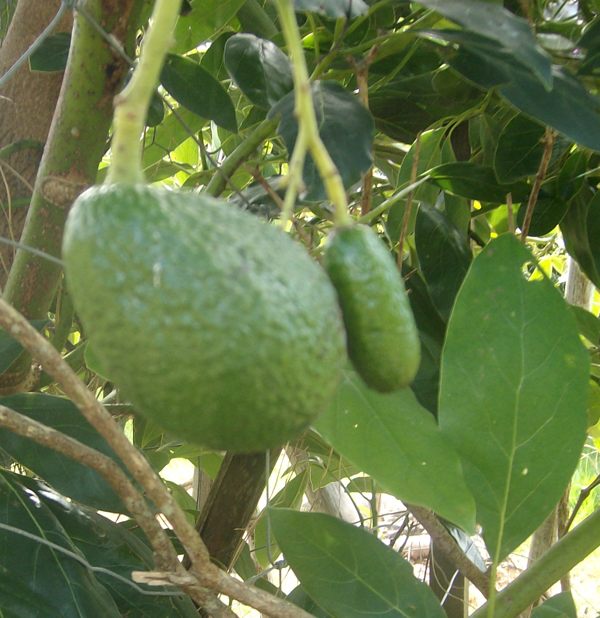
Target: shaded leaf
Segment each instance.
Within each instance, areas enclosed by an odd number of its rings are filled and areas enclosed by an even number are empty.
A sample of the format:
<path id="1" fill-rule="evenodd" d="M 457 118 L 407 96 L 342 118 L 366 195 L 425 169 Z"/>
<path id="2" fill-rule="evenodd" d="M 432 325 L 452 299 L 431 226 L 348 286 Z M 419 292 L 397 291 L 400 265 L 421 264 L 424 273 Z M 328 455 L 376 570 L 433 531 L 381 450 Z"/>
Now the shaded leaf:
<path id="1" fill-rule="evenodd" d="M 265 109 L 269 109 L 289 92 L 293 91 L 293 77 L 288 57 L 272 42 L 255 36 L 251 34 L 237 34 L 227 40 L 225 47 L 224 60 L 228 73 L 245 95 L 255 104 Z"/>
<path id="2" fill-rule="evenodd" d="M 477 103 L 482 97 L 482 93 L 477 89 L 468 86 L 455 72 L 445 66 L 441 68 L 416 74 L 400 75 L 384 85 L 369 92 L 369 107 L 379 130 L 393 138 L 405 143 L 413 144 L 418 133 L 427 129 L 441 118 L 463 113 L 465 109 Z"/>
<path id="3" fill-rule="evenodd" d="M 494 169 L 499 182 L 508 183 L 533 175 L 537 173 L 544 149 L 542 142 L 545 130 L 543 126 L 522 115 L 517 115 L 509 121 L 500 134 L 494 156 Z"/>
<path id="4" fill-rule="evenodd" d="M 534 609 L 531 615 L 531 618 L 577 618 L 577 612 L 576 607 L 570 592 L 562 592 L 545 601 L 542 605 Z"/>
<path id="5" fill-rule="evenodd" d="M 580 341 L 575 321 L 563 299 L 548 279 L 528 281 L 522 268 L 533 259 L 528 250 L 512 235 L 504 235 L 492 241 L 473 262 L 459 293 L 449 322 L 442 359 L 439 418 L 441 430 L 453 443 L 462 457 L 467 481 L 477 503 L 477 521 L 483 526 L 483 537 L 496 564 L 529 536 L 542 522 L 558 501 L 576 466 L 585 437 L 589 358 Z"/>
<path id="6" fill-rule="evenodd" d="M 596 346 L 600 344 L 600 319 L 593 314 L 582 307 L 575 305 L 571 305 L 570 308 L 575 317 L 580 334 L 587 338 L 589 342 Z"/>
<path id="7" fill-rule="evenodd" d="M 368 389 L 354 373 L 346 371 L 332 406 L 316 421 L 315 426 L 337 451 L 375 479 L 385 491 L 406 502 L 424 506 L 470 531 L 474 529 L 474 504 L 465 483 L 457 454 L 441 433 L 432 415 L 420 406 L 411 390 L 405 389 L 388 394 L 382 394 Z"/>
<path id="8" fill-rule="evenodd" d="M 600 192 L 585 191 L 577 195 L 571 202 L 569 208 L 560 225 L 567 251 L 577 262 L 581 269 L 596 286 L 600 286 Z"/>
<path id="9" fill-rule="evenodd" d="M 306 611 L 315 618 L 332 618 L 330 614 L 326 612 L 315 603 L 309 596 L 301 585 L 299 585 L 287 595 L 287 600 Z"/>
<path id="10" fill-rule="evenodd" d="M 444 190 L 452 194 L 481 201 L 499 203 L 505 203 L 507 193 L 512 193 L 514 202 L 519 202 L 526 198 L 529 192 L 528 185 L 524 182 L 505 184 L 498 184 L 494 171 L 491 167 L 483 166 L 469 162 L 456 162 L 441 165 L 430 171 L 430 179 Z"/>
<path id="11" fill-rule="evenodd" d="M 492 50 L 509 55 L 534 75 L 542 87 L 548 89 L 552 84 L 551 63 L 550 58 L 538 44 L 534 35 L 527 21 L 515 15 L 499 4 L 474 0 L 454 0 L 450 2 L 443 0 L 422 0 L 423 5 L 435 10 L 447 18 L 459 24 L 466 30 L 466 34 L 475 33 L 485 40 Z M 457 36 L 461 35 L 460 31 Z"/>
<path id="12" fill-rule="evenodd" d="M 68 32 L 59 32 L 59 33 L 48 36 L 34 52 L 29 59 L 30 68 L 32 71 L 51 72 L 63 71 L 66 66 L 71 40 L 71 34 Z"/>
<path id="13" fill-rule="evenodd" d="M 237 132 L 237 123 L 234 106 L 229 96 L 219 81 L 214 78 L 208 71 L 199 64 L 187 58 L 169 53 L 165 62 L 161 75 L 161 82 L 167 91 L 182 105 L 201 117 L 214 121 L 218 125 L 232 132 Z"/>
<path id="14" fill-rule="evenodd" d="M 412 566 L 397 553 L 379 541 L 373 534 L 327 515 L 316 513 L 306 513 L 283 509 L 271 509 L 270 514 L 273 530 L 288 562 L 309 596 L 321 607 L 333 615 L 348 618 L 363 618 L 375 616 L 389 618 L 443 618 L 445 615 L 431 589 L 414 577 Z"/>
<path id="15" fill-rule="evenodd" d="M 426 280 L 431 297 L 442 317 L 447 320 L 450 314 L 456 295 L 471 262 L 471 251 L 467 240 L 442 212 L 424 204 L 419 207 L 416 221 L 415 234 L 415 243 L 420 267 Z"/>
<path id="16" fill-rule="evenodd" d="M 4 373 L 22 353 L 23 349 L 21 345 L 5 331 L 0 329 L 0 373 Z M 48 324 L 48 320 L 34 320 L 29 322 L 39 333 Z"/>
<path id="17" fill-rule="evenodd" d="M 529 236 L 543 236 L 551 232 L 555 227 L 561 223 L 568 210 L 568 205 L 565 201 L 555 197 L 549 196 L 541 196 L 537 200 L 531 221 L 528 233 Z M 526 212 L 526 205 L 523 204 L 516 215 L 517 226 L 522 229 L 523 224 Z"/>
<path id="18" fill-rule="evenodd" d="M 519 110 L 546 125 L 550 126 L 577 143 L 595 150 L 600 150 L 600 100 L 589 93 L 581 82 L 561 67 L 552 67 L 553 77 L 552 87 L 549 91 L 535 78 L 510 58 L 490 57 L 484 59 L 469 52 L 462 50 L 449 60 L 450 64 L 468 79 L 486 89 L 497 86 L 499 94 Z"/>
<path id="19" fill-rule="evenodd" d="M 107 590 L 85 566 L 73 558 L 37 541 L 0 527 L 0 593 L 3 614 L 13 618 L 35 617 L 40 618 L 84 618 L 101 615 L 106 618 L 120 618 L 121 614 Z M 26 478 L 0 469 L 0 501 L 1 525 L 7 525 L 58 545 L 77 555 L 83 557 L 59 521 L 43 502 L 43 487 Z"/>
<path id="20" fill-rule="evenodd" d="M 373 120 L 368 110 L 350 93 L 336 82 L 327 82 L 317 81 L 312 84 L 312 94 L 321 138 L 339 171 L 345 187 L 349 187 L 360 179 L 362 174 L 370 168 L 372 161 L 371 153 L 374 129 Z M 269 113 L 269 117 L 280 118 L 278 130 L 283 139 L 290 154 L 292 154 L 298 131 L 297 119 L 294 113 L 295 101 L 294 93 L 290 92 L 273 107 Z M 312 201 L 318 201 L 325 198 L 325 190 L 312 158 L 308 154 L 304 167 L 304 181 L 307 193 L 302 198 Z M 347 130 L 350 125 L 353 131 Z"/>
<path id="21" fill-rule="evenodd" d="M 349 19 L 360 15 L 368 11 L 368 5 L 362 0 L 294 0 L 294 6 L 296 11 L 301 11 L 314 12 L 332 18 L 345 18 Z"/>
<path id="22" fill-rule="evenodd" d="M 214 39 L 216 34 L 220 32 L 235 15 L 246 0 L 189 0 L 192 10 L 180 16 L 175 31 L 175 43 L 171 51 L 175 53 L 184 53 L 197 47 L 202 43 L 212 38 Z"/>
<path id="23" fill-rule="evenodd" d="M 116 512 L 126 512 L 121 500 L 114 492 L 108 483 L 95 471 L 47 447 L 42 446 L 26 438 L 17 435 L 4 428 L 0 428 L 0 445 L 11 457 L 43 478 L 56 489 L 70 498 L 99 509 Z M 107 443 L 88 422 L 70 400 L 60 397 L 39 393 L 15 394 L 0 398 L 0 404 L 59 431 L 100 452 L 118 462 L 120 461 Z"/>

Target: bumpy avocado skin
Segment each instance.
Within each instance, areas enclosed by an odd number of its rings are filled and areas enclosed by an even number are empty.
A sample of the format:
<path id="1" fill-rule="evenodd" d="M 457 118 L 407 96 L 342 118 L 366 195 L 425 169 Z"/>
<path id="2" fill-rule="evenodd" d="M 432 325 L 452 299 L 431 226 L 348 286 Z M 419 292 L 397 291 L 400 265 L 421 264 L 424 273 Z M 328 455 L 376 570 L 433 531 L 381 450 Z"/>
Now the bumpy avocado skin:
<path id="1" fill-rule="evenodd" d="M 213 449 L 252 452 L 277 446 L 297 436 L 330 402 L 338 385 L 345 356 L 345 334 L 335 292 L 325 273 L 291 237 L 249 214 L 205 196 L 146 187 L 116 185 L 91 188 L 79 197 L 68 217 L 63 244 L 66 278 L 77 312 L 97 356 L 109 376 L 142 413 L 178 437 Z"/>
<path id="2" fill-rule="evenodd" d="M 337 291 L 347 333 L 349 355 L 356 369 L 368 386 L 381 392 L 389 392 L 408 386 L 415 376 L 420 365 L 420 342 L 415 322 L 402 278 L 391 256 L 375 232 L 362 224 L 337 229 L 329 240 L 325 250 L 324 265 Z"/>

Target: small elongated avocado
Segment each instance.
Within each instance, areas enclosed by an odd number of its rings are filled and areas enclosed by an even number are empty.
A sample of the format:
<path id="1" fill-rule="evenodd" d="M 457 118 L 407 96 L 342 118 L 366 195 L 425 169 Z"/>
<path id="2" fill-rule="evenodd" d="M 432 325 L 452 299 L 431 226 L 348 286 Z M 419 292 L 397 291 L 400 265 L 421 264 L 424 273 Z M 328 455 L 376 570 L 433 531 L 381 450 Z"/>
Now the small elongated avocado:
<path id="1" fill-rule="evenodd" d="M 246 452 L 263 451 L 295 437 L 328 405 L 337 388 L 345 358 L 345 333 L 334 289 L 324 272 L 302 247 L 282 231 L 226 203 L 199 194 L 183 193 L 137 185 L 111 185 L 92 188 L 78 198 L 68 217 L 63 244 L 66 278 L 76 309 L 95 354 L 107 376 L 117 384 L 140 412 L 179 438 L 214 449 Z"/>
<path id="2" fill-rule="evenodd" d="M 324 265 L 337 291 L 347 333 L 349 356 L 355 368 L 368 386 L 381 392 L 389 392 L 408 386 L 415 376 L 420 365 L 420 342 L 415 322 L 402 278 L 391 256 L 375 232 L 364 224 L 338 228 L 333 234 L 325 248 Z"/>

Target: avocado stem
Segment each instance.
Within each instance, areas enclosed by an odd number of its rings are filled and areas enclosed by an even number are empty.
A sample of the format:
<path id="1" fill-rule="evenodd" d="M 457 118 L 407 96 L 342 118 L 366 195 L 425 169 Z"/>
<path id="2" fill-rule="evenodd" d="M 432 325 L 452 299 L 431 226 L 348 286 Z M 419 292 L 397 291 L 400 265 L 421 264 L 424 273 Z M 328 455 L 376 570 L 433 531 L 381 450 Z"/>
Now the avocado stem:
<path id="1" fill-rule="evenodd" d="M 113 134 L 111 147 L 112 155 L 111 165 L 106 180 L 107 184 L 123 183 L 130 184 L 144 183 L 142 163 L 143 142 L 141 139 L 150 102 L 159 81 L 160 73 L 168 50 L 172 43 L 174 30 L 180 11 L 182 0 L 156 0 L 153 10 L 149 27 L 143 40 L 138 63 L 128 84 L 115 98 L 115 107 L 113 121 Z"/>
<path id="2" fill-rule="evenodd" d="M 349 213 L 346 192 L 339 172 L 320 136 L 312 95 L 311 85 L 294 10 L 291 0 L 275 0 L 281 26 L 291 59 L 295 89 L 295 112 L 299 128 L 295 146 L 290 161 L 290 179 L 288 193 L 291 191 L 289 199 L 287 193 L 284 204 L 284 215 L 288 212 L 295 199 L 295 192 L 301 182 L 304 159 L 307 149 L 312 156 L 329 198 L 335 210 L 335 221 L 338 226 L 351 224 L 352 219 Z"/>

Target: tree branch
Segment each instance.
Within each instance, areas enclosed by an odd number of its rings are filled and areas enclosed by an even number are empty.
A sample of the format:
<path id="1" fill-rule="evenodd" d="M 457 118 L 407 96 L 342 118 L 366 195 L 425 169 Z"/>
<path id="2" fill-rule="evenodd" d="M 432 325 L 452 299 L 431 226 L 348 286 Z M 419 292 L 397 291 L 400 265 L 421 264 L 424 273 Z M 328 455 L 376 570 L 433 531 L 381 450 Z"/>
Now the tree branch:
<path id="1" fill-rule="evenodd" d="M 462 551 L 455 541 L 442 524 L 432 512 L 425 508 L 413 505 L 407 505 L 412 514 L 426 530 L 436 545 L 436 549 L 440 552 L 470 581 L 471 581 L 486 598 L 488 597 L 490 584 L 488 576 L 477 568 Z"/>
<path id="2" fill-rule="evenodd" d="M 107 441 L 138 483 L 144 488 L 148 496 L 169 521 L 191 560 L 191 571 L 196 576 L 198 584 L 227 595 L 268 615 L 278 618 L 310 618 L 310 614 L 290 603 L 255 587 L 250 586 L 233 578 L 211 563 L 207 549 L 186 516 L 142 454 L 132 445 L 110 415 L 72 370 L 52 345 L 30 325 L 28 321 L 4 300 L 0 298 L 0 325 L 24 347 L 41 364 L 43 368 L 61 387 L 90 423 Z"/>

